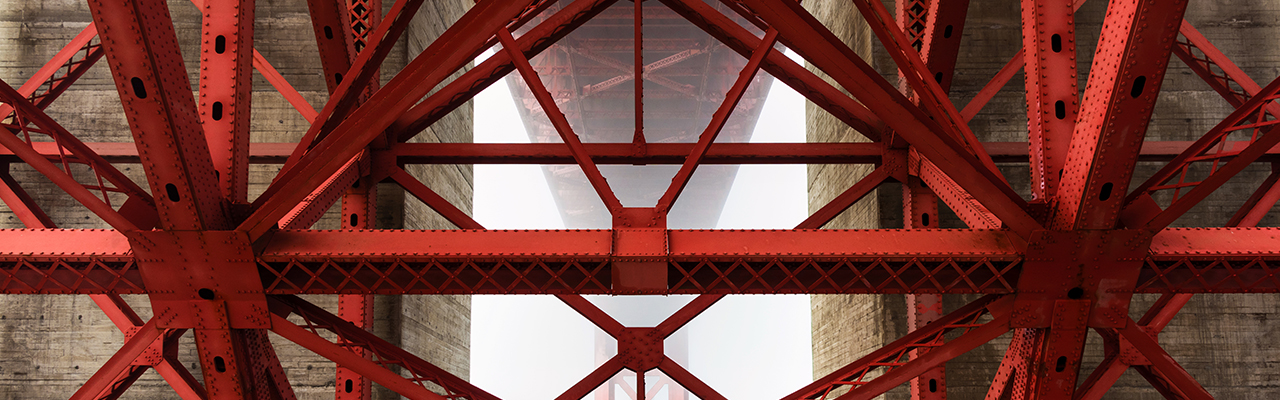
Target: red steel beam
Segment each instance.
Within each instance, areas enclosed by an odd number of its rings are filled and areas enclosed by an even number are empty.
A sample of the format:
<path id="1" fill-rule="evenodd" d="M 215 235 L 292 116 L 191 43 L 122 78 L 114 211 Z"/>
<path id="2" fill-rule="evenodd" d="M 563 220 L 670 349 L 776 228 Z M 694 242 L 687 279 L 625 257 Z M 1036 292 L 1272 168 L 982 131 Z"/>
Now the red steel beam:
<path id="1" fill-rule="evenodd" d="M 914 102 L 920 105 L 929 116 L 931 122 L 939 129 L 934 132 L 941 132 L 958 142 L 964 149 L 967 155 L 973 155 L 984 168 L 982 171 L 990 174 L 1006 185 L 990 157 L 985 152 L 979 141 L 948 97 L 918 52 L 914 51 L 910 41 L 894 22 L 882 2 L 861 0 L 854 2 L 868 22 L 872 31 L 878 38 L 899 68 L 900 76 L 904 78 L 913 95 Z"/>
<path id="2" fill-rule="evenodd" d="M 341 226 L 350 229 L 376 229 L 377 201 L 377 189 L 376 182 L 366 176 L 359 179 L 347 190 L 342 199 Z M 374 296 L 365 294 L 355 294 L 353 295 L 340 295 L 338 315 L 358 328 L 371 331 L 374 323 Z M 336 373 L 336 400 L 368 400 L 372 394 L 372 381 L 360 374 L 348 368 L 339 366 Z M 356 348 L 354 352 L 368 360 L 371 355 L 362 349 Z"/>
<path id="3" fill-rule="evenodd" d="M 1252 117 L 1265 115 L 1270 103 L 1280 97 L 1280 79 L 1277 79 L 1231 114 L 1190 147 L 1136 189 L 1127 197 L 1123 216 L 1127 225 L 1142 226 L 1158 229 L 1167 226 L 1261 156 L 1264 152 L 1280 143 L 1280 133 L 1275 132 L 1276 121 L 1264 119 L 1255 123 Z M 1174 199 L 1167 209 L 1148 209 L 1155 204 L 1150 195 L 1153 191 L 1175 187 Z M 1240 151 L 1226 150 L 1224 139 L 1235 131 L 1250 134 L 1251 142 Z M 1188 170 L 1193 163 L 1200 160 L 1212 162 L 1211 174 L 1197 182 L 1188 179 Z M 1178 182 L 1171 184 L 1164 183 L 1176 177 Z M 1185 194 L 1177 196 L 1182 190 L 1186 190 Z"/>
<path id="4" fill-rule="evenodd" d="M 129 122 L 152 192 L 159 195 L 157 206 L 162 227 L 168 229 L 225 229 L 230 225 L 224 213 L 224 198 L 219 191 L 207 141 L 203 133 L 186 71 L 166 2 L 157 0 L 108 0 L 91 2 L 90 7 Z"/>
<path id="5" fill-rule="evenodd" d="M 154 219 L 146 208 L 152 205 L 153 201 L 148 195 L 126 178 L 118 180 L 112 178 L 124 176 L 111 165 L 93 157 L 93 153 L 76 145 L 78 141 L 43 113 L 28 102 L 4 82 L 0 80 L 0 98 L 15 106 L 19 112 L 16 116 L 16 126 L 3 126 L 10 134 L 0 134 L 0 145 L 6 148 L 114 228 L 122 230 L 135 230 L 141 227 L 150 227 Z M 100 179 L 97 186 L 102 194 L 101 198 L 69 174 L 69 161 L 63 157 L 59 159 L 66 170 L 62 169 L 35 151 L 30 144 L 31 122 L 57 140 L 58 156 L 63 156 L 68 149 L 85 163 L 94 166 L 95 178 L 104 175 L 114 184 L 130 193 L 134 212 L 127 216 L 112 207 L 109 200 L 108 190 Z M 24 136 L 29 141 L 22 141 Z"/>
<path id="6" fill-rule="evenodd" d="M 1233 106 L 1238 108 L 1245 102 L 1260 91 L 1261 87 L 1188 22 L 1183 20 L 1179 30 L 1181 36 L 1173 50 L 1173 54 L 1177 55 L 1189 68 L 1199 76 Z"/>
<path id="7" fill-rule="evenodd" d="M 873 141 L 879 141 L 885 129 L 883 121 L 874 113 L 801 65 L 783 55 L 771 52 L 763 62 L 761 68 L 805 97 L 821 108 Z M 706 3 L 688 0 L 663 0 L 664 4 L 742 56 L 749 57 L 758 45 L 759 38 Z M 740 7 L 737 3 L 725 2 L 741 13 L 750 11 Z M 746 14 L 748 20 L 759 20 L 754 15 Z"/>
<path id="8" fill-rule="evenodd" d="M 1078 106 L 1078 88 L 1073 0 L 1023 0 L 1022 4 L 1023 46 L 1026 56 L 1026 95 L 1033 198 L 1046 201 L 1055 195 L 1072 138 Z"/>
<path id="9" fill-rule="evenodd" d="M 350 368 L 397 392 L 412 398 L 454 398 L 463 397 L 476 400 L 497 400 L 497 398 L 462 379 L 405 351 L 325 310 L 294 296 L 272 297 L 272 331 L 342 365 Z M 368 360 L 347 349 L 354 346 L 361 347 L 372 354 L 372 360 Z M 331 334 L 349 345 L 341 346 L 321 337 L 320 332 Z M 392 365 L 401 366 L 410 377 L 404 378 L 386 368 Z M 285 319 L 292 315 L 300 317 L 303 323 L 301 327 Z M 432 387 L 444 392 L 442 396 L 427 390 Z"/>
<path id="10" fill-rule="evenodd" d="M 683 191 L 700 163 L 708 151 L 711 144 L 717 137 L 751 83 L 755 81 L 755 77 L 765 56 L 777 50 L 773 48 L 777 38 L 777 31 L 770 29 L 765 34 L 744 67 L 733 85 L 728 91 L 725 98 L 715 112 L 710 122 L 701 134 L 693 149 L 673 178 L 669 187 L 659 199 L 655 208 L 659 214 L 666 214 L 674 204 L 677 198 Z"/>
<path id="11" fill-rule="evenodd" d="M 152 319 L 138 329 L 128 341 L 94 373 L 92 377 L 72 395 L 71 400 L 83 400 L 95 398 L 108 389 L 118 375 L 126 371 L 137 358 L 161 336 L 163 330 L 157 327 L 156 320 Z"/>
<path id="12" fill-rule="evenodd" d="M 349 160 L 377 138 L 397 117 L 415 104 L 433 88 L 484 50 L 486 40 L 513 19 L 528 5 L 521 2 L 482 2 L 471 9 L 402 70 L 386 87 L 375 94 L 305 156 L 292 168 L 282 170 L 277 179 L 253 204 L 254 212 L 236 229 L 248 232 L 251 239 L 256 239 L 271 229 L 284 214 L 337 171 Z"/>
<path id="13" fill-rule="evenodd" d="M 576 163 L 567 147 L 557 143 L 399 143 L 386 150 L 374 150 L 374 157 L 394 157 L 393 164 L 531 164 L 544 165 Z M 701 163 L 706 164 L 876 164 L 883 162 L 883 144 L 877 143 L 713 143 Z M 631 143 L 584 143 L 587 152 L 596 164 L 628 164 L 635 165 L 682 164 L 693 147 L 693 143 L 647 143 L 648 153 L 635 156 Z M 120 142 L 84 142 L 86 150 L 95 153 L 108 163 L 117 164 L 140 163 L 135 144 Z M 1169 162 L 1193 145 L 1193 141 L 1150 141 L 1142 143 L 1138 161 Z M 297 143 L 249 143 L 249 164 L 283 164 Z M 1027 142 L 985 142 L 984 147 L 997 163 L 1027 163 Z M 58 144 L 50 142 L 31 142 L 29 147 L 35 150 L 34 154 L 47 158 L 59 158 Z M 1255 162 L 1280 162 L 1280 145 L 1265 151 Z M 1250 145 L 1249 141 L 1228 141 L 1223 147 L 1223 152 L 1238 152 Z M 22 161 L 10 150 L 0 146 L 0 162 Z"/>
<path id="14" fill-rule="evenodd" d="M 1020 271 L 1022 255 L 1007 232 L 951 230 L 911 231 L 719 231 L 671 230 L 667 235 L 671 249 L 667 257 L 670 293 L 1011 293 Z M 612 293 L 609 287 L 613 233 L 609 231 L 281 231 L 272 236 L 257 261 L 269 293 L 475 294 L 480 293 Z M 4 293 L 145 293 L 145 287 L 126 238 L 110 230 L 0 230 L 0 260 L 8 262 L 0 270 L 0 290 Z M 1273 249 L 1280 245 L 1272 228 L 1167 229 L 1157 234 L 1140 271 L 1136 293 L 1256 293 L 1280 291 Z M 373 274 L 355 281 L 332 273 L 352 274 L 358 269 Z M 317 277 L 321 268 L 331 271 Z"/>
<path id="15" fill-rule="evenodd" d="M 0 198 L 5 204 L 24 225 L 29 228 L 51 228 L 56 226 L 45 212 L 11 175 L 7 163 L 2 171 L 0 169 L 0 180 L 3 184 L 0 188 Z"/>
<path id="16" fill-rule="evenodd" d="M 985 205 L 1016 233 L 1025 236 L 1042 226 L 1026 212 L 1026 203 L 998 176 L 977 158 L 968 153 L 956 138 L 943 133 L 943 126 L 934 122 L 893 88 L 868 65 L 798 4 L 790 3 L 778 4 L 760 0 L 743 1 L 780 33 L 780 41 L 833 78 L 871 109 L 883 117 L 886 123 L 930 160 L 952 171 L 951 176 L 980 202 Z"/>
<path id="17" fill-rule="evenodd" d="M 1127 0 L 1110 4 L 1072 138 L 1072 143 L 1065 162 L 1056 207 L 1051 226 L 1061 229 L 1109 229 L 1115 227 L 1127 192 L 1139 150 L 1159 92 L 1179 26 L 1186 8 L 1186 1 L 1160 2 L 1141 0 Z"/>
<path id="18" fill-rule="evenodd" d="M 616 216 L 624 207 L 586 151 L 580 139 L 556 104 L 541 79 L 533 69 L 526 55 L 518 51 L 518 47 L 509 30 L 505 29 L 498 30 L 498 37 L 506 53 L 513 61 L 522 78 L 535 97 L 554 127 L 563 142 L 567 146 L 576 162 L 610 213 Z"/>
<path id="19" fill-rule="evenodd" d="M 284 168 L 291 168 L 303 155 L 331 133 L 352 111 L 366 100 L 378 87 L 379 67 L 408 26 L 409 22 L 421 7 L 423 0 L 398 0 L 389 11 L 391 18 L 381 22 L 373 32 L 362 34 L 345 30 L 335 33 L 347 36 L 348 58 L 340 62 L 328 62 L 324 64 L 327 78 L 333 81 L 330 87 L 331 97 L 301 140 Z M 325 40 L 326 36 L 317 31 L 317 40 L 337 43 L 338 39 Z M 366 44 L 374 44 L 366 51 L 359 50 Z M 324 56 L 337 58 L 340 54 L 333 53 Z M 350 20 L 351 27 L 362 22 Z M 341 7 L 343 14 L 347 13 L 347 7 Z M 351 7 L 358 8 L 354 0 Z M 355 36 L 365 36 L 357 41 Z M 357 18 L 354 13 L 348 18 Z"/>
<path id="20" fill-rule="evenodd" d="M 486 229 L 469 216 L 407 172 L 397 167 L 389 176 L 410 194 L 425 204 L 460 229 Z"/>
<path id="21" fill-rule="evenodd" d="M 487 59 L 404 113 L 389 128 L 388 134 L 402 142 L 406 142 L 425 129 L 469 100 L 478 93 L 504 77 L 517 68 L 507 51 L 497 52 Z M 518 50 L 528 58 L 535 57 L 574 29 L 611 5 L 616 0 L 573 1 L 517 39 Z"/>
<path id="22" fill-rule="evenodd" d="M 891 169 L 882 166 L 877 168 L 847 189 L 820 209 L 811 215 L 795 227 L 795 229 L 819 229 L 877 188 L 891 176 Z"/>
<path id="23" fill-rule="evenodd" d="M 232 1 L 204 1 L 202 8 L 202 31 L 199 86 L 199 101 L 200 123 L 203 127 L 213 165 L 222 194 L 228 201 L 235 203 L 248 203 L 249 129 L 252 91 L 254 0 L 236 0 Z"/>
<path id="24" fill-rule="evenodd" d="M 991 295 L 981 298 L 939 319 L 923 328 L 918 329 L 782 398 L 782 400 L 821 399 L 871 399 L 908 380 L 913 376 L 982 344 L 1008 331 L 1009 327 L 1009 315 L 1012 310 L 1012 298 Z M 942 345 L 943 336 L 952 331 L 961 331 L 961 336 Z M 914 350 L 921 356 L 911 361 L 908 354 Z M 986 323 L 979 321 L 988 316 L 994 318 Z M 844 389 L 848 389 L 845 393 L 835 396 Z"/>
<path id="25" fill-rule="evenodd" d="M 283 231 L 274 234 L 257 261 L 270 294 L 509 294 L 611 294 L 609 268 L 613 237 L 612 231 Z M 946 231 L 668 231 L 668 259 L 669 294 L 773 294 L 778 291 L 799 294 L 849 294 L 871 292 L 986 292 L 991 295 L 1015 291 L 1022 255 L 1006 231 Z M 0 260 L 11 263 L 0 269 L 0 290 L 9 294 L 139 294 L 146 289 L 124 236 L 112 231 L 61 231 L 57 229 L 16 229 L 0 232 Z M 1277 292 L 1280 286 L 1274 267 L 1275 228 L 1170 228 L 1157 234 L 1139 272 L 1137 292 Z M 336 276 L 332 273 L 354 273 L 359 269 L 371 274 L 372 281 Z M 325 276 L 316 276 L 320 268 L 329 269 Z"/>
<path id="26" fill-rule="evenodd" d="M 97 35 L 97 30 L 94 24 L 90 23 L 35 73 L 31 75 L 17 91 L 25 98 L 30 99 L 37 108 L 44 109 L 49 105 L 100 59 L 103 54 L 101 46 L 91 42 Z M 15 110 L 11 104 L 0 104 L 0 117 L 7 116 Z M 35 92 L 48 84 L 47 89 L 40 93 Z M 65 68 L 67 72 L 55 77 Z M 76 57 L 82 52 L 85 54 L 78 59 Z"/>

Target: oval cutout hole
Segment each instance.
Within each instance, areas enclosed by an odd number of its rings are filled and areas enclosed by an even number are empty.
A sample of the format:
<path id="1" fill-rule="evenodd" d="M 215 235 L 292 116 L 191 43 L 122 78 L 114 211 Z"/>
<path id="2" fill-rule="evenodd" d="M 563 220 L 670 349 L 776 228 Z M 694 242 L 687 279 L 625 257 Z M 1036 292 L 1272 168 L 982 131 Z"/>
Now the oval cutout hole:
<path id="1" fill-rule="evenodd" d="M 1052 51 L 1056 53 L 1061 52 L 1062 48 L 1062 40 L 1060 34 L 1055 34 L 1051 36 L 1051 47 Z"/>
<path id="2" fill-rule="evenodd" d="M 331 27 L 327 26 L 326 25 L 323 29 L 326 39 L 333 39 L 333 32 Z"/>
<path id="3" fill-rule="evenodd" d="M 215 47 L 214 49 L 217 54 L 223 54 L 226 49 L 226 40 L 224 35 L 218 35 L 215 39 Z"/>
<path id="4" fill-rule="evenodd" d="M 1074 300 L 1083 298 L 1084 293 L 1084 289 L 1080 287 L 1075 287 L 1070 289 L 1067 293 L 1067 297 Z"/>
<path id="5" fill-rule="evenodd" d="M 924 226 L 929 226 L 930 224 L 930 214 L 924 212 L 921 216 L 921 225 Z"/>
<path id="6" fill-rule="evenodd" d="M 1065 101 L 1060 100 L 1055 102 L 1055 114 L 1056 118 L 1060 120 L 1065 119 L 1066 115 Z"/>
<path id="7" fill-rule="evenodd" d="M 935 74 L 935 81 L 939 83 L 941 83 L 943 78 L 943 73 L 941 72 L 939 72 Z"/>
<path id="8" fill-rule="evenodd" d="M 952 35 L 953 31 L 953 27 L 952 25 L 948 25 L 944 28 L 943 37 L 946 38 L 950 38 Z"/>
<path id="9" fill-rule="evenodd" d="M 1099 200 L 1102 201 L 1109 199 L 1113 187 L 1112 183 L 1108 182 L 1108 183 L 1103 184 L 1100 190 L 1099 196 Z"/>
<path id="10" fill-rule="evenodd" d="M 1066 357 L 1064 356 L 1059 356 L 1056 362 L 1055 369 L 1056 372 L 1062 372 L 1065 370 L 1066 364 Z"/>
<path id="11" fill-rule="evenodd" d="M 218 373 L 226 372 L 226 367 L 224 359 L 220 356 L 214 356 L 214 365 L 215 369 Z"/>
<path id="12" fill-rule="evenodd" d="M 351 214 L 350 217 L 350 225 L 351 227 L 355 227 L 357 226 L 359 222 L 359 218 L 358 214 Z"/>
<path id="13" fill-rule="evenodd" d="M 202 288 L 197 291 L 198 296 L 202 299 L 209 300 L 213 300 L 215 297 L 215 293 L 210 289 L 206 288 Z"/>
<path id="14" fill-rule="evenodd" d="M 1145 76 L 1140 76 L 1134 79 L 1131 91 L 1131 97 L 1136 98 L 1142 95 L 1145 84 L 1146 78 Z"/>
<path id="15" fill-rule="evenodd" d="M 335 73 L 335 83 L 340 85 L 343 79 L 343 75 L 340 73 Z"/>
<path id="16" fill-rule="evenodd" d="M 143 82 L 140 78 L 135 77 L 130 80 L 131 84 L 135 97 L 141 99 L 145 99 L 147 96 L 147 91 Z"/>
<path id="17" fill-rule="evenodd" d="M 165 185 L 165 188 L 167 196 L 170 201 L 176 202 L 180 199 L 178 191 L 175 185 L 171 183 Z"/>
<path id="18" fill-rule="evenodd" d="M 360 186 L 360 182 L 361 181 L 358 180 L 354 181 L 352 187 L 355 188 L 359 188 Z"/>
<path id="19" fill-rule="evenodd" d="M 938 388 L 937 387 L 937 380 L 935 379 L 930 379 L 929 382 L 929 391 L 932 393 L 936 393 Z"/>
<path id="20" fill-rule="evenodd" d="M 354 388 L 353 382 L 351 379 L 347 379 L 344 385 L 344 389 L 346 393 L 352 393 Z"/>
<path id="21" fill-rule="evenodd" d="M 223 104 L 220 102 L 215 102 L 212 106 L 212 111 L 211 116 L 213 120 L 218 121 L 222 119 L 223 115 Z"/>

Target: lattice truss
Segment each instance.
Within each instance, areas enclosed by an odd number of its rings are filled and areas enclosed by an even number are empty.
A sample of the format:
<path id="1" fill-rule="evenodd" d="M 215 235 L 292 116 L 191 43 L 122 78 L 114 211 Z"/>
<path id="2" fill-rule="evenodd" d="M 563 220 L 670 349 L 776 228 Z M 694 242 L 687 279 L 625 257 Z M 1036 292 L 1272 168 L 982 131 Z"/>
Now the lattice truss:
<path id="1" fill-rule="evenodd" d="M 1084 0 L 1023 0 L 1023 47 L 971 102 L 959 109 L 948 97 L 968 0 L 899 0 L 896 18 L 879 0 L 852 1 L 900 72 L 898 82 L 887 81 L 796 2 L 781 0 L 660 0 L 668 8 L 747 61 L 730 87 L 711 99 L 717 106 L 695 143 L 648 143 L 640 117 L 631 143 L 583 143 L 531 60 L 609 8 L 631 10 L 636 27 L 655 3 L 596 0 L 481 0 L 383 86 L 377 70 L 424 1 L 396 0 L 384 16 L 379 0 L 308 1 L 330 99 L 316 112 L 253 48 L 253 1 L 203 2 L 198 94 L 194 99 L 167 6 L 163 0 L 90 0 L 93 23 L 19 88 L 0 83 L 1 145 L 114 229 L 62 231 L 6 171 L 0 197 L 28 229 L 0 231 L 0 289 L 9 294 L 89 294 L 128 338 L 119 350 L 73 397 L 114 399 L 149 367 L 159 372 L 184 398 L 294 398 L 265 331 L 269 330 L 338 363 L 339 398 L 366 398 L 373 381 L 412 399 L 493 399 L 492 395 L 369 333 L 371 294 L 555 294 L 618 341 L 619 353 L 558 398 L 580 399 L 623 370 L 660 372 L 701 399 L 724 398 L 662 353 L 662 340 L 728 293 L 907 293 L 918 303 L 912 333 L 785 397 L 789 399 L 865 399 L 910 381 L 916 398 L 940 398 L 945 362 L 1010 331 L 1014 336 L 986 398 L 1098 398 L 1131 366 L 1168 398 L 1211 397 L 1159 344 L 1155 337 L 1193 293 L 1272 293 L 1280 291 L 1280 240 L 1275 229 L 1254 227 L 1280 197 L 1274 172 L 1222 228 L 1170 228 L 1181 216 L 1280 142 L 1276 116 L 1280 79 L 1260 87 L 1184 20 L 1187 0 L 1112 0 L 1086 87 L 1079 96 L 1073 13 Z M 612 217 L 612 230 L 489 231 L 404 170 L 404 164 L 522 163 L 579 166 Z M 875 164 L 874 170 L 792 230 L 667 230 L 667 214 L 700 164 Z M 563 143 L 516 145 L 407 143 L 416 135 L 506 75 L 518 76 Z M 869 139 L 862 143 L 715 143 L 749 85 L 763 71 Z M 1144 144 L 1144 137 L 1170 56 L 1175 54 L 1236 109 L 1198 141 Z M 43 111 L 100 59 L 110 67 L 136 146 L 84 142 Z M 249 148 L 250 78 L 255 68 L 312 124 L 299 143 Z M 1025 70 L 1029 143 L 981 143 L 967 124 L 1018 70 Z M 377 182 L 396 182 L 461 230 L 370 230 Z M 583 299 L 581 294 L 700 294 L 698 298 L 658 327 L 625 327 Z M 821 230 L 828 222 L 886 181 L 903 184 L 905 230 Z M 624 207 L 596 164 L 679 164 L 669 187 L 653 207 Z M 638 55 L 635 63 L 610 66 L 621 76 L 586 88 L 595 91 L 634 82 L 638 114 L 645 91 L 637 75 L 677 94 L 686 85 L 649 70 Z M 1087 329 L 1099 331 L 1108 349 L 1106 361 L 1076 388 Z M 996 168 L 995 161 L 1030 163 L 1033 200 L 1023 200 Z M 201 386 L 176 359 L 177 336 L 194 329 L 204 382 Z M 282 163 L 279 175 L 256 200 L 246 194 L 251 162 Z M 986 295 L 944 316 L 936 304 L 944 292 Z M 144 322 L 118 296 L 148 293 L 156 317 Z M 341 199 L 345 230 L 307 230 Z M 1164 295 L 1138 322 L 1128 318 L 1133 293 Z M 312 305 L 294 294 L 340 294 L 341 316 Z M 1139 158 L 1166 163 L 1151 179 L 1129 188 Z M 940 199 L 970 229 L 935 229 Z M 141 163 L 147 188 L 124 176 L 117 163 Z M 465 66 L 487 49 L 495 53 L 467 70 Z M 783 55 L 793 49 L 812 69 Z M 637 28 L 633 50 L 644 48 Z"/>

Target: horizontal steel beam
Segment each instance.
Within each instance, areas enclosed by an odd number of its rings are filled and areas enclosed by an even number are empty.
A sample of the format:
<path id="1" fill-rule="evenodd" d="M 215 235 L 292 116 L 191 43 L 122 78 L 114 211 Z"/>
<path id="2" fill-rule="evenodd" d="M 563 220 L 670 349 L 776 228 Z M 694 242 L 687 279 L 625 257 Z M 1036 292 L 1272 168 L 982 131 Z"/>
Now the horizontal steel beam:
<path id="1" fill-rule="evenodd" d="M 642 257 L 667 264 L 668 294 L 730 293 L 1013 293 L 1024 256 L 1006 231 L 978 230 L 666 230 L 667 252 L 639 255 L 616 249 L 614 230 L 512 231 L 407 231 L 401 230 L 323 231 L 276 231 L 258 257 L 259 270 L 268 293 L 349 294 L 471 294 L 494 293 L 543 294 L 611 294 L 611 259 L 616 256 Z M 1138 280 L 1137 292 L 1235 293 L 1280 292 L 1280 252 L 1280 228 L 1171 228 L 1156 234 Z M 112 230 L 4 230 L 0 232 L 0 293 L 147 293 L 125 236 Z"/>
<path id="2" fill-rule="evenodd" d="M 393 157 L 400 164 L 575 164 L 566 145 L 555 143 L 401 143 L 380 154 Z M 883 145 L 876 143 L 714 143 L 710 148 L 702 164 L 880 164 Z M 682 164 L 692 148 L 694 143 L 650 143 L 644 154 L 637 154 L 632 143 L 586 143 L 585 147 L 596 164 Z M 92 142 L 84 144 L 111 163 L 139 163 L 136 145 L 126 142 Z M 250 162 L 254 164 L 283 164 L 297 143 L 250 143 Z M 1142 144 L 1139 161 L 1170 161 L 1194 143 L 1190 141 L 1149 141 Z M 1027 142 L 986 142 L 985 147 L 996 163 L 1028 163 Z M 51 157 L 59 157 L 56 144 L 49 142 L 34 142 L 33 146 L 38 153 Z M 1280 145 L 1268 151 L 1258 162 L 1280 162 Z M 0 162 L 21 162 L 10 150 L 0 147 Z M 1248 142 L 1229 142 L 1225 150 L 1244 149 Z"/>

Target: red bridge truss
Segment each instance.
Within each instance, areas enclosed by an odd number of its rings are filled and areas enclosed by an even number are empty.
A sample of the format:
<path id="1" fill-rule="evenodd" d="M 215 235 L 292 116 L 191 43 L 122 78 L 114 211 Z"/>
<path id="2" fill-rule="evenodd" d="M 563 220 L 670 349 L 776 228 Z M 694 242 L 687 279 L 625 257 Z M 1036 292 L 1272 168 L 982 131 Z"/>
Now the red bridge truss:
<path id="1" fill-rule="evenodd" d="M 1187 0 L 1112 0 L 1083 97 L 1077 86 L 1073 11 L 1081 0 L 1023 0 L 1023 48 L 971 103 L 960 109 L 948 97 L 968 0 L 900 0 L 896 18 L 877 0 L 853 0 L 901 74 L 898 85 L 885 79 L 796 2 L 781 0 L 667 0 L 629 3 L 606 0 L 480 1 L 383 86 L 377 70 L 424 0 L 397 0 L 385 16 L 378 0 L 308 1 L 331 99 L 315 111 L 253 48 L 252 0 L 198 3 L 203 15 L 198 98 L 194 97 L 164 0 L 90 0 L 93 23 L 19 88 L 0 83 L 3 158 L 28 164 L 114 230 L 61 230 L 7 172 L 0 197 L 29 229 L 0 231 L 0 290 L 9 294 L 91 294 L 128 340 L 73 398 L 115 398 L 148 368 L 154 368 L 185 398 L 294 398 L 266 332 L 270 330 L 339 364 L 338 380 L 361 388 L 338 398 L 367 397 L 370 380 L 413 399 L 494 399 L 492 395 L 369 333 L 371 294 L 554 294 L 619 341 L 620 352 L 558 398 L 579 399 L 620 371 L 659 371 L 703 400 L 724 398 L 662 353 L 662 340 L 728 293 L 907 293 L 926 305 L 946 292 L 986 295 L 948 314 L 916 317 L 912 333 L 785 397 L 789 399 L 867 399 L 910 381 L 916 398 L 942 398 L 935 388 L 945 362 L 1012 330 L 1014 336 L 986 398 L 1097 399 L 1131 366 L 1168 398 L 1211 397 L 1155 340 L 1161 329 L 1193 293 L 1280 293 L 1280 241 L 1275 228 L 1253 228 L 1280 197 L 1273 173 L 1223 228 L 1169 228 L 1173 222 L 1250 164 L 1275 160 L 1279 81 L 1257 85 L 1183 19 Z M 734 82 L 709 100 L 717 105 L 695 143 L 649 143 L 643 138 L 643 85 L 634 82 L 637 129 L 630 142 L 583 144 L 561 108 L 560 87 L 550 92 L 530 60 L 608 9 L 610 18 L 640 26 L 649 7 L 665 7 L 747 60 Z M 666 217 L 701 164 L 876 164 L 876 169 L 792 230 L 670 230 Z M 488 231 L 402 167 L 430 164 L 569 164 L 579 166 L 612 218 L 612 230 Z M 865 143 L 759 144 L 715 141 L 760 72 L 765 72 L 871 140 Z M 523 79 L 525 105 L 544 114 L 561 143 L 514 144 L 406 143 L 411 138 L 510 73 Z M 1185 62 L 1236 110 L 1196 142 L 1143 142 L 1170 56 Z M 84 143 L 43 111 L 98 60 L 109 64 L 135 143 Z M 300 143 L 249 144 L 250 76 L 255 68 L 312 124 Z M 1026 70 L 1029 143 L 981 143 L 967 123 L 1018 70 Z M 461 229 L 432 231 L 371 230 L 376 182 L 396 182 Z M 625 327 L 582 298 L 581 294 L 700 294 L 697 299 L 657 327 Z M 904 184 L 905 230 L 824 230 L 820 227 L 886 181 Z M 623 207 L 598 164 L 673 164 L 680 168 L 654 207 Z M 635 63 L 614 67 L 617 77 L 572 94 L 575 103 L 646 74 L 637 35 Z M 1107 359 L 1076 388 L 1087 329 L 1097 330 L 1108 346 Z M 176 336 L 194 329 L 204 380 L 202 387 L 175 358 Z M 995 163 L 1030 163 L 1033 201 L 1023 200 L 995 167 Z M 260 197 L 248 199 L 248 168 L 251 163 L 281 164 L 280 173 Z M 305 230 L 341 199 L 345 231 Z M 156 316 L 143 322 L 118 295 L 148 293 Z M 1133 293 L 1164 295 L 1139 321 L 1128 318 Z M 294 294 L 340 294 L 340 316 L 315 306 Z M 935 229 L 939 199 L 971 229 Z M 1131 189 L 1129 184 L 1139 160 L 1165 163 L 1153 177 Z M 706 50 L 705 43 L 663 38 L 666 53 Z M 115 165 L 141 163 L 147 186 L 136 185 Z M 783 55 L 784 47 L 801 55 L 812 69 Z M 489 48 L 495 54 L 467 70 L 467 64 Z M 669 92 L 686 86 L 669 78 Z"/>

